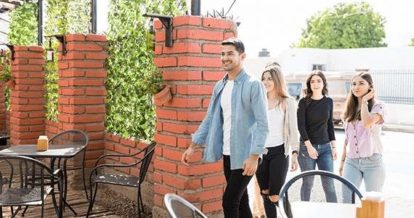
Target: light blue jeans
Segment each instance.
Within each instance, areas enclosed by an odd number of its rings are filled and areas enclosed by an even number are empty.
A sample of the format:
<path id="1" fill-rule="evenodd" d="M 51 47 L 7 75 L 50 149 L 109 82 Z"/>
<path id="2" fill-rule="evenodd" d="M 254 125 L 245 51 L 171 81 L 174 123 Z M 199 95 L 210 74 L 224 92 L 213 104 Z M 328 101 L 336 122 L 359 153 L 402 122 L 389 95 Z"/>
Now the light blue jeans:
<path id="1" fill-rule="evenodd" d="M 344 173 L 343 177 L 350 181 L 352 183 L 358 188 L 359 188 L 362 182 L 362 179 L 364 179 L 365 189 L 367 192 L 372 191 L 381 192 L 385 179 L 385 168 L 383 164 L 382 155 L 375 152 L 372 156 L 364 158 L 346 158 L 344 168 Z M 351 192 L 347 189 L 343 187 L 343 201 L 350 204 L 351 198 Z"/>
<path id="2" fill-rule="evenodd" d="M 333 160 L 331 146 L 330 142 L 325 144 L 313 144 L 313 147 L 317 150 L 318 154 L 318 158 L 314 159 L 310 158 L 305 145 L 301 143 L 298 159 L 299 165 L 302 171 L 315 170 L 317 164 L 319 170 L 333 172 Z M 322 176 L 321 178 L 324 191 L 327 202 L 337 202 L 337 197 L 335 191 L 335 187 L 332 178 Z M 303 177 L 303 182 L 301 188 L 301 201 L 310 201 L 310 196 L 314 181 L 314 176 Z"/>

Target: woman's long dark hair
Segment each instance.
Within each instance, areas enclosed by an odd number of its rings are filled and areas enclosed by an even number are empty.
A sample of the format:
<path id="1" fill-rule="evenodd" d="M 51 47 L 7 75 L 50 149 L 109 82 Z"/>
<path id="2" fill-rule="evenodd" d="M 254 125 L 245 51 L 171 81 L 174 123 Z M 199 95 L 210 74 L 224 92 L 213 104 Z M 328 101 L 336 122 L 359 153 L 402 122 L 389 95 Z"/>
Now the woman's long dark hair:
<path id="1" fill-rule="evenodd" d="M 351 122 L 357 120 L 361 120 L 361 117 L 360 108 L 358 104 L 358 99 L 352 92 L 352 88 L 353 84 L 351 84 L 351 88 L 348 94 L 345 105 L 345 109 L 343 115 L 343 120 L 347 122 Z M 369 84 L 370 88 L 374 88 L 373 84 L 373 80 L 371 74 L 367 72 L 360 72 L 362 73 L 358 73 L 354 76 L 353 77 L 351 81 L 356 77 L 360 77 L 364 80 Z M 368 111 L 371 111 L 373 106 L 375 102 L 375 98 L 371 98 L 368 102 Z"/>
<path id="2" fill-rule="evenodd" d="M 311 84 L 310 83 L 313 76 L 319 76 L 322 80 L 324 85 L 322 91 L 322 95 L 324 95 L 324 96 L 328 94 L 327 83 L 327 81 L 325 75 L 321 72 L 323 71 L 317 70 L 315 70 L 311 72 L 311 73 L 307 78 L 306 83 L 306 87 L 305 94 L 306 94 L 305 98 L 307 103 L 310 103 L 313 92 L 311 88 Z"/>

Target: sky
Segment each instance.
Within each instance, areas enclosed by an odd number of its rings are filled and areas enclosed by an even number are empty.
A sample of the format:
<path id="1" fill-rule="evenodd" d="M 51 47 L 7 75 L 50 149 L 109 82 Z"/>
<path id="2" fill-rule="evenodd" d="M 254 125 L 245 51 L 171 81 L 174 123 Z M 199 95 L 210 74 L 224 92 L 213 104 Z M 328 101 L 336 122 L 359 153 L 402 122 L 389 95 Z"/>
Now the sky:
<path id="1" fill-rule="evenodd" d="M 241 22 L 238 30 L 239 36 L 243 41 L 246 47 L 246 52 L 249 57 L 256 57 L 261 49 L 265 48 L 269 51 L 271 56 L 275 57 L 283 51 L 287 49 L 293 44 L 298 42 L 301 36 L 302 30 L 306 28 L 306 20 L 319 11 L 329 8 L 340 2 L 349 3 L 359 1 L 351 0 L 237 0 L 228 14 L 233 16 L 236 21 Z M 381 14 L 386 20 L 385 26 L 386 38 L 385 40 L 389 47 L 400 47 L 407 46 L 414 36 L 414 0 L 364 0 L 369 3 L 375 11 Z M 209 12 L 227 10 L 234 0 L 201 0 L 201 4 L 202 16 Z M 106 17 L 108 0 L 100 0 L 98 3 L 98 31 L 107 28 Z"/>
<path id="2" fill-rule="evenodd" d="M 262 48 L 269 50 L 272 57 L 276 56 L 291 45 L 298 42 L 301 36 L 302 30 L 306 28 L 306 20 L 319 11 L 331 7 L 340 2 L 348 3 L 360 1 L 348 0 L 237 0 L 230 12 L 237 21 L 241 22 L 238 31 L 238 37 L 242 39 L 246 47 L 247 56 L 256 57 Z M 414 0 L 364 0 L 371 5 L 374 11 L 380 13 L 386 20 L 385 26 L 386 38 L 385 40 L 389 47 L 400 47 L 407 46 L 414 37 Z M 201 0 L 202 15 L 215 10 L 220 11 L 224 8 L 226 12 L 234 0 Z"/>

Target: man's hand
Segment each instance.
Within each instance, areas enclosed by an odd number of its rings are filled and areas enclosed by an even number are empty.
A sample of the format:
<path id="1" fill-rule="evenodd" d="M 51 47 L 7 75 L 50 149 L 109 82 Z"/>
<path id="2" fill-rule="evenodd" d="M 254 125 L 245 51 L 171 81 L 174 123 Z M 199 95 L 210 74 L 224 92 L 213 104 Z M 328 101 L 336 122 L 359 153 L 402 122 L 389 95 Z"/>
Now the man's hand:
<path id="1" fill-rule="evenodd" d="M 194 154 L 194 145 L 195 144 L 191 143 L 187 150 L 182 154 L 181 162 L 186 165 L 189 165 L 189 161 L 190 157 Z"/>
<path id="2" fill-rule="evenodd" d="M 259 156 L 257 155 L 251 155 L 249 158 L 244 161 L 243 166 L 243 171 L 242 175 L 247 176 L 253 176 L 256 172 L 258 165 L 258 160 Z"/>

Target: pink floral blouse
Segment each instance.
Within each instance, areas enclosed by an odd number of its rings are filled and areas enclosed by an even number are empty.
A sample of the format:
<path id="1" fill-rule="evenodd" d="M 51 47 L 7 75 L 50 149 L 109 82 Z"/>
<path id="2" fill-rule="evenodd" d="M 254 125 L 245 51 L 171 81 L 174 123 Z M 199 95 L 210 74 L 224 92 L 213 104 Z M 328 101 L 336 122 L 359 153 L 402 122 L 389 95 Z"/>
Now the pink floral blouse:
<path id="1" fill-rule="evenodd" d="M 369 157 L 376 153 L 381 154 L 383 150 L 383 146 L 380 139 L 382 124 L 384 123 L 385 109 L 384 105 L 381 101 L 376 101 L 370 113 L 373 114 L 379 114 L 382 118 L 380 121 L 374 124 L 369 128 L 365 128 L 362 123 L 362 121 L 348 122 L 344 122 L 345 133 L 347 141 L 347 158 L 360 158 Z"/>

